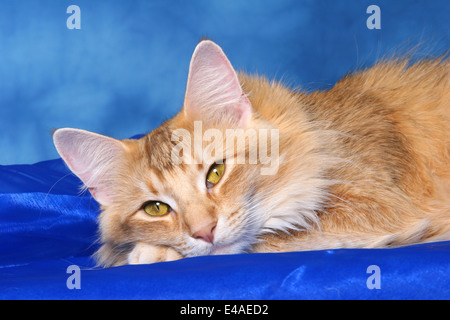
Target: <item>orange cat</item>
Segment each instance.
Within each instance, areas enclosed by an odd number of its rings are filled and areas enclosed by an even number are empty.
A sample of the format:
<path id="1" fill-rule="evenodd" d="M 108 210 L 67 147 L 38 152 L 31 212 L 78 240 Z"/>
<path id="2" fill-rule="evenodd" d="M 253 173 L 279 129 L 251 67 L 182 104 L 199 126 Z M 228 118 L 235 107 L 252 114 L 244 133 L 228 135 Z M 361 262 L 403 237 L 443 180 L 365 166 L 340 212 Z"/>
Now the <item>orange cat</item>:
<path id="1" fill-rule="evenodd" d="M 450 239 L 450 91 L 448 59 L 424 60 L 411 65 L 405 60 L 392 60 L 379 63 L 369 69 L 346 76 L 328 91 L 317 91 L 309 94 L 294 92 L 279 83 L 260 77 L 237 74 L 220 48 L 209 39 L 198 43 L 191 61 L 184 105 L 180 113 L 139 140 L 118 140 L 81 130 L 64 128 L 54 131 L 54 144 L 69 167 L 82 181 L 102 207 L 99 222 L 102 246 L 96 255 L 100 264 L 106 266 L 164 261 L 200 255 L 251 252 L 275 252 L 332 248 L 388 247 Z"/>

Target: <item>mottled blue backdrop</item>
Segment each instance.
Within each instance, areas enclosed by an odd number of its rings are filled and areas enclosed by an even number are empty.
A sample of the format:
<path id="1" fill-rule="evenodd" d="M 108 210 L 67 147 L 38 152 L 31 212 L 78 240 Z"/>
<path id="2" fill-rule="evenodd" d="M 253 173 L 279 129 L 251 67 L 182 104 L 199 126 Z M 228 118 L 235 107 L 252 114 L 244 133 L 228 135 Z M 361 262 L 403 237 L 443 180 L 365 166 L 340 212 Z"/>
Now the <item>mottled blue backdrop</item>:
<path id="1" fill-rule="evenodd" d="M 426 40 L 427 46 L 421 48 L 418 54 L 441 52 L 450 47 L 449 23 L 450 5 L 449 0 L 405 1 L 338 1 L 302 0 L 265 1 L 257 0 L 159 1 L 49 0 L 0 0 L 0 164 L 30 163 L 58 157 L 51 140 L 51 130 L 60 127 L 77 127 L 120 138 L 147 132 L 178 111 L 182 105 L 190 56 L 197 42 L 203 36 L 209 37 L 221 45 L 236 68 L 265 74 L 272 78 L 283 79 L 293 85 L 313 89 L 329 87 L 347 72 L 372 63 L 376 58 Z M 381 30 L 370 30 L 366 27 L 367 7 L 374 4 L 381 8 Z M 81 8 L 81 30 L 69 30 L 66 25 L 68 6 L 74 4 Z"/>

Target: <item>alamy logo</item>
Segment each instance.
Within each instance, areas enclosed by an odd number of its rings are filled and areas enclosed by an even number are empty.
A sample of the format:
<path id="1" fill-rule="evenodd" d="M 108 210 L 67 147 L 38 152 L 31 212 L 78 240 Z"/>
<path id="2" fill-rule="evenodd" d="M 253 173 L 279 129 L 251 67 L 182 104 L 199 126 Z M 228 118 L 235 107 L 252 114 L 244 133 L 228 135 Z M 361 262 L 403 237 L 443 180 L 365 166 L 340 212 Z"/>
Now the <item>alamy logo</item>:
<path id="1" fill-rule="evenodd" d="M 381 271 L 379 266 L 375 265 L 369 265 L 366 271 L 367 274 L 371 274 L 368 278 L 366 282 L 367 288 L 371 290 L 374 289 L 381 289 Z"/>
<path id="2" fill-rule="evenodd" d="M 246 129 L 231 129 L 221 130 L 214 128 L 209 128 L 203 132 L 202 125 L 202 121 L 195 121 L 194 125 L 193 138 L 190 131 L 183 129 L 177 129 L 172 132 L 171 140 L 176 143 L 171 152 L 171 159 L 174 164 L 199 164 L 204 163 L 205 159 L 219 159 L 219 162 L 226 158 L 227 163 L 248 164 L 257 164 L 261 165 L 261 175 L 273 175 L 278 172 L 279 162 L 279 129 L 267 129 L 263 128 L 257 129 L 250 128 Z"/>
<path id="3" fill-rule="evenodd" d="M 66 273 L 71 274 L 67 279 L 66 284 L 67 288 L 71 290 L 76 289 L 81 289 L 81 272 L 79 266 L 75 265 L 71 265 L 67 268 Z"/>
<path id="4" fill-rule="evenodd" d="M 67 18 L 66 25 L 68 29 L 81 29 L 81 11 L 79 6 L 75 5 L 71 5 L 67 8 L 66 12 L 71 15 Z"/>
<path id="5" fill-rule="evenodd" d="M 368 18 L 366 22 L 366 24 L 367 28 L 371 30 L 374 29 L 381 29 L 381 11 L 379 6 L 375 5 L 371 5 L 367 8 L 366 12 L 367 14 L 371 14 Z"/>

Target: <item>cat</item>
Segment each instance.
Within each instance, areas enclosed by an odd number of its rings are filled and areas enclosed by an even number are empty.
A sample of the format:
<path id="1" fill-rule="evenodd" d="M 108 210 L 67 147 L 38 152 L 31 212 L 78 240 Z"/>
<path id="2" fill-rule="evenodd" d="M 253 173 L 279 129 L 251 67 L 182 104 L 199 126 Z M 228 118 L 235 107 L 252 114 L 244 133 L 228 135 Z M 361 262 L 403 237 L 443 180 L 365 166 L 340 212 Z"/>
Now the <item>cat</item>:
<path id="1" fill-rule="evenodd" d="M 199 41 L 191 59 L 183 108 L 177 115 L 140 139 L 119 140 L 79 129 L 61 128 L 53 133 L 55 147 L 71 171 L 78 176 L 100 205 L 99 226 L 101 247 L 95 255 L 99 264 L 106 267 L 128 264 L 152 263 L 202 255 L 228 254 L 350 248 L 385 248 L 426 242 L 450 240 L 450 101 L 449 62 L 446 57 L 426 59 L 412 63 L 407 59 L 389 59 L 378 62 L 373 67 L 347 75 L 328 90 L 308 93 L 290 89 L 279 82 L 236 72 L 220 47 L 210 39 Z M 245 130 L 277 130 L 276 140 L 256 136 L 258 147 L 264 143 L 276 157 L 273 173 L 263 174 L 260 154 L 255 163 L 234 161 L 239 154 L 246 159 L 256 154 L 254 140 Z M 234 145 L 223 147 L 223 152 L 208 152 L 204 137 L 195 138 L 195 124 L 201 124 L 200 133 L 204 135 L 210 128 L 224 134 L 216 141 L 225 144 L 226 130 L 232 130 L 244 143 L 239 149 Z"/>

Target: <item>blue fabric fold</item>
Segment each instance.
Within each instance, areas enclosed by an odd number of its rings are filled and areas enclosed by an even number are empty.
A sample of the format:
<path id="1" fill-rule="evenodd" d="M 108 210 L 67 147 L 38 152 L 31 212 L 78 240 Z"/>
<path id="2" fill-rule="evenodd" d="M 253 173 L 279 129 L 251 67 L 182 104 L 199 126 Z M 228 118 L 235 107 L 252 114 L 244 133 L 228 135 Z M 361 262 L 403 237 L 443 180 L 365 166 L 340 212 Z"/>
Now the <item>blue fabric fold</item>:
<path id="1" fill-rule="evenodd" d="M 288 299 L 450 299 L 450 293 L 450 242 L 444 242 L 393 249 L 349 249 L 267 254 L 247 254 L 227 256 L 209 256 L 183 259 L 178 261 L 152 264 L 116 267 L 105 269 L 95 268 L 92 260 L 87 257 L 48 260 L 0 268 L 0 299 L 162 299 L 166 300 L 181 299 L 243 299 L 247 300 Z M 68 289 L 66 283 L 71 274 L 67 272 L 67 268 L 72 265 L 80 266 L 80 289 Z M 366 269 L 374 264 L 380 268 L 380 289 L 368 289 L 367 282 L 371 274 Z"/>

